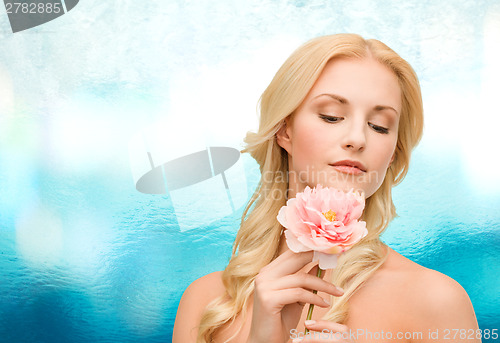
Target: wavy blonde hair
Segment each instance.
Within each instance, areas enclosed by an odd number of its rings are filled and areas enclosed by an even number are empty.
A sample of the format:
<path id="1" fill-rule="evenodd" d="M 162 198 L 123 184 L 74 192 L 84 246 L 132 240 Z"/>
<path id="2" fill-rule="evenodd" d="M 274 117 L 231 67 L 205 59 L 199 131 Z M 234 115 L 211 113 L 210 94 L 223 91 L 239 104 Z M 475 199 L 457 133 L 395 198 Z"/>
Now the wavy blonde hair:
<path id="1" fill-rule="evenodd" d="M 379 189 L 367 199 L 362 219 L 367 222 L 368 235 L 359 243 L 340 257 L 338 267 L 334 269 L 331 282 L 345 289 L 343 297 L 331 297 L 332 306 L 323 318 L 343 324 L 348 316 L 348 300 L 385 261 L 384 244 L 379 237 L 397 214 L 392 199 L 391 188 L 402 181 L 408 172 L 411 152 L 421 139 L 423 128 L 423 108 L 418 78 L 410 65 L 386 45 L 375 39 L 366 40 L 355 34 L 335 34 L 312 39 L 295 50 L 278 71 L 260 99 L 260 121 L 258 133 L 248 132 L 245 139 L 246 147 L 241 153 L 249 152 L 260 166 L 261 179 L 242 216 L 240 228 L 234 242 L 231 259 L 222 274 L 222 280 L 226 290 L 224 294 L 207 305 L 199 325 L 197 342 L 212 342 L 217 330 L 235 319 L 241 312 L 245 321 L 247 305 L 254 289 L 254 279 L 261 269 L 277 257 L 282 228 L 276 217 L 280 208 L 285 205 L 289 182 L 282 181 L 288 170 L 288 154 L 277 143 L 276 134 L 284 124 L 286 118 L 298 108 L 318 78 L 328 61 L 338 57 L 361 58 L 371 57 L 392 70 L 398 79 L 402 94 L 402 107 L 394 158 Z"/>

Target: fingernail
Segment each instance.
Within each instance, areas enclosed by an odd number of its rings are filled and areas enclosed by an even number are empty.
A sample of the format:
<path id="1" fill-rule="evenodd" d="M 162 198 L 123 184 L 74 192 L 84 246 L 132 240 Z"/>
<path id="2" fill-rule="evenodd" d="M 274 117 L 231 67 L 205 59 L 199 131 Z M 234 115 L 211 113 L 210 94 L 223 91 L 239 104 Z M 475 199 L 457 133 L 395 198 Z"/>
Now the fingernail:
<path id="1" fill-rule="evenodd" d="M 327 305 L 331 305 L 330 300 L 325 298 L 323 298 L 323 300 Z"/>
<path id="2" fill-rule="evenodd" d="M 301 342 L 304 340 L 300 338 L 296 338 L 292 340 L 292 343 L 296 343 Z"/>
<path id="3" fill-rule="evenodd" d="M 344 293 L 344 289 L 338 286 L 335 287 L 341 292 Z"/>
<path id="4" fill-rule="evenodd" d="M 313 325 L 317 322 L 314 320 L 307 320 L 304 322 L 306 326 Z"/>

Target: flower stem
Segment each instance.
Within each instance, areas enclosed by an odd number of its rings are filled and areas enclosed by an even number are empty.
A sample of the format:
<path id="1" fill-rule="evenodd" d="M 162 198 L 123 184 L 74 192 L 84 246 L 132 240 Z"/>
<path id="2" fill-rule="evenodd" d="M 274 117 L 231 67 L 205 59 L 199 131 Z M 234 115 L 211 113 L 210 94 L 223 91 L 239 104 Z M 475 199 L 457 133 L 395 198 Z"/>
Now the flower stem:
<path id="1" fill-rule="evenodd" d="M 310 320 L 312 316 L 312 313 L 314 308 L 314 304 L 310 304 L 308 312 L 306 319 L 306 320 Z M 322 278 L 322 275 L 323 269 L 319 268 L 319 266 L 318 265 L 317 277 Z M 309 330 L 306 326 L 304 333 L 305 334 L 306 334 L 310 331 Z M 317 290 L 313 290 L 313 293 L 316 294 L 317 294 Z"/>

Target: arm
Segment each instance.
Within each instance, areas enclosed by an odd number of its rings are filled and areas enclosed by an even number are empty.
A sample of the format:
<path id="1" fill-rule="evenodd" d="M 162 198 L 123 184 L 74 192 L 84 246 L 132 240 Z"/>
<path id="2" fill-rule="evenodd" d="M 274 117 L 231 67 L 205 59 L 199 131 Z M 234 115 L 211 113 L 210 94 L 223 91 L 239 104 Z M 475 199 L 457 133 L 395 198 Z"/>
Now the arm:
<path id="1" fill-rule="evenodd" d="M 178 307 L 173 333 L 172 343 L 195 343 L 197 338 L 198 328 L 201 318 L 202 313 L 208 303 L 218 296 L 223 294 L 225 289 L 220 277 L 222 272 L 218 271 L 204 276 L 196 280 L 187 288 L 183 294 Z"/>
<path id="2" fill-rule="evenodd" d="M 451 278 L 436 271 L 429 270 L 422 283 L 426 289 L 422 289 L 418 292 L 421 296 L 416 298 L 417 303 L 420 302 L 420 305 L 416 305 L 420 313 L 415 324 L 417 327 L 415 331 L 419 331 L 423 333 L 423 339 L 418 342 L 446 342 L 481 343 L 480 335 L 476 335 L 479 328 L 472 304 L 467 293 L 461 285 Z"/>

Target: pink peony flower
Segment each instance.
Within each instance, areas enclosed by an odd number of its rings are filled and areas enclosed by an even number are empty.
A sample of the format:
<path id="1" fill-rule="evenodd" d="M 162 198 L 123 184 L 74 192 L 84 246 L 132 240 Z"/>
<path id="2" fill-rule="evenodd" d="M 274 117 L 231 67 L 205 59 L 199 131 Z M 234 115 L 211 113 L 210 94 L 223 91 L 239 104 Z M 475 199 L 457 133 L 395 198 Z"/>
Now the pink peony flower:
<path id="1" fill-rule="evenodd" d="M 362 214 L 365 204 L 365 198 L 359 193 L 353 192 L 353 188 L 347 193 L 331 187 L 324 188 L 319 184 L 314 188 L 306 187 L 304 192 L 297 193 L 296 197 L 288 200 L 286 205 L 280 209 L 277 218 L 280 223 L 286 228 L 285 235 L 288 247 L 295 252 L 314 251 L 314 260 L 319 260 L 319 269 L 336 268 L 338 255 L 349 249 L 367 235 L 366 221 L 357 221 Z"/>

